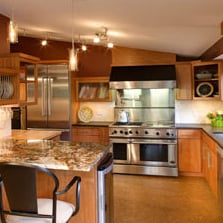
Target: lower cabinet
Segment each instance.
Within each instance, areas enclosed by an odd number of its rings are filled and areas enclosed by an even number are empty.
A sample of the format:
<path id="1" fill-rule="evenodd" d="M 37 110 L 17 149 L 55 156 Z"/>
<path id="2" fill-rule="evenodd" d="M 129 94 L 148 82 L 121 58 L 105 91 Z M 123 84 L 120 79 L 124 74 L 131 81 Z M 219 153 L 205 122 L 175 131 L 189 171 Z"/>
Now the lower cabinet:
<path id="1" fill-rule="evenodd" d="M 218 168 L 217 159 L 217 145 L 206 133 L 202 132 L 202 151 L 203 157 L 202 155 L 203 163 L 203 172 L 207 182 L 209 184 L 210 188 L 216 197 L 217 197 L 218 192 L 217 181 L 217 166 Z"/>
<path id="2" fill-rule="evenodd" d="M 100 143 L 109 142 L 109 131 L 108 127 L 98 127 L 78 126 L 72 126 L 72 134 L 71 138 L 72 142 L 93 142 Z"/>
<path id="3" fill-rule="evenodd" d="M 178 132 L 178 153 L 179 171 L 180 176 L 181 175 L 196 176 L 201 176 L 202 174 L 201 152 L 201 132 L 200 130 L 192 129 L 179 129 Z"/>

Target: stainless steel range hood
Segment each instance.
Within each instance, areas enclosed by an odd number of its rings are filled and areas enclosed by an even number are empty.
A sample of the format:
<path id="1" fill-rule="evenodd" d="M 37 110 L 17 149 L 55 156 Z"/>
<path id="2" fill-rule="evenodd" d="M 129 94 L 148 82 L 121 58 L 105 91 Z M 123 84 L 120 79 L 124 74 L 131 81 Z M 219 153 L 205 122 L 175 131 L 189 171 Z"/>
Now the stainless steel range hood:
<path id="1" fill-rule="evenodd" d="M 111 70 L 110 79 L 109 84 L 111 89 L 128 89 L 151 88 L 175 88 L 176 86 L 176 76 L 175 65 L 146 65 L 142 66 L 113 66 Z"/>

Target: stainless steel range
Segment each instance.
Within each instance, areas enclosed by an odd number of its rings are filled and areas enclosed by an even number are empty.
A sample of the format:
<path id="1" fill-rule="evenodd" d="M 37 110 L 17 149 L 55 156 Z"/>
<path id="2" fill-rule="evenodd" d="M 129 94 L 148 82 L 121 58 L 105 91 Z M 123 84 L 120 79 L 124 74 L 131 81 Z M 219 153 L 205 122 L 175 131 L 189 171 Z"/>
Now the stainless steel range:
<path id="1" fill-rule="evenodd" d="M 152 126 L 145 123 L 136 122 L 138 123 L 127 123 L 123 125 L 122 123 L 115 123 L 109 127 L 110 142 L 112 143 L 112 147 L 114 160 L 114 165 L 113 172 L 117 173 L 138 174 L 149 175 L 178 176 L 177 153 L 177 130 L 172 126 L 164 126 L 160 124 Z"/>
<path id="2" fill-rule="evenodd" d="M 177 131 L 174 126 L 175 122 L 175 98 L 176 76 L 174 65 L 156 65 L 152 66 L 112 67 L 110 79 L 110 87 L 116 90 L 116 98 L 114 110 L 115 123 L 109 127 L 110 140 L 112 144 L 112 149 L 114 160 L 114 166 L 113 171 L 116 173 L 139 174 L 173 176 L 178 176 L 177 149 Z"/>

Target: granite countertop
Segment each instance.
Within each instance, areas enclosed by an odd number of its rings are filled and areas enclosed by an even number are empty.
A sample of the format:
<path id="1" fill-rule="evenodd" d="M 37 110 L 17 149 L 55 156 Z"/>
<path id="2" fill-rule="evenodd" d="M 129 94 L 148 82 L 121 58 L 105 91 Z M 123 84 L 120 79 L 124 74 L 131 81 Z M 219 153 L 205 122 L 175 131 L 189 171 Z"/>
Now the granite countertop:
<path id="1" fill-rule="evenodd" d="M 61 135 L 61 131 L 45 130 L 20 130 L 22 129 L 17 130 L 13 129 L 11 135 L 12 136 L 7 136 L 3 138 L 20 139 L 50 139 L 55 137 Z"/>
<path id="2" fill-rule="evenodd" d="M 46 168 L 53 169 L 67 170 L 84 171 L 90 171 L 101 159 L 109 150 L 110 146 L 109 144 L 85 143 L 75 143 L 64 141 L 42 140 L 34 140 L 32 139 L 26 140 L 9 138 L 5 138 L 0 140 L 0 162 L 12 162 L 29 163 L 42 166 Z"/>
<path id="3" fill-rule="evenodd" d="M 176 128 L 179 129 L 183 128 L 184 129 L 188 128 L 189 129 L 201 129 L 207 133 L 218 145 L 220 147 L 218 148 L 223 155 L 223 128 L 219 128 L 213 127 L 209 124 L 176 124 Z M 222 133 L 222 137 L 217 136 L 216 133 Z"/>

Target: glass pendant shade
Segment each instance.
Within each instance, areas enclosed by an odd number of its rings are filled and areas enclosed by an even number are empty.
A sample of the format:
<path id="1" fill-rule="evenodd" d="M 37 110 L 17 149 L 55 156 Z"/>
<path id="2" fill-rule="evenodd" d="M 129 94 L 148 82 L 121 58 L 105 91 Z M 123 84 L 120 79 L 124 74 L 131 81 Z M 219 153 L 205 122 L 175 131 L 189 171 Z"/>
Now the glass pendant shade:
<path id="1" fill-rule="evenodd" d="M 71 50 L 70 48 L 69 55 L 69 67 L 71 71 L 78 71 L 77 62 L 77 52 L 73 47 Z"/>
<path id="2" fill-rule="evenodd" d="M 18 28 L 14 21 L 11 20 L 9 24 L 9 39 L 10 43 L 17 43 L 18 41 Z"/>

